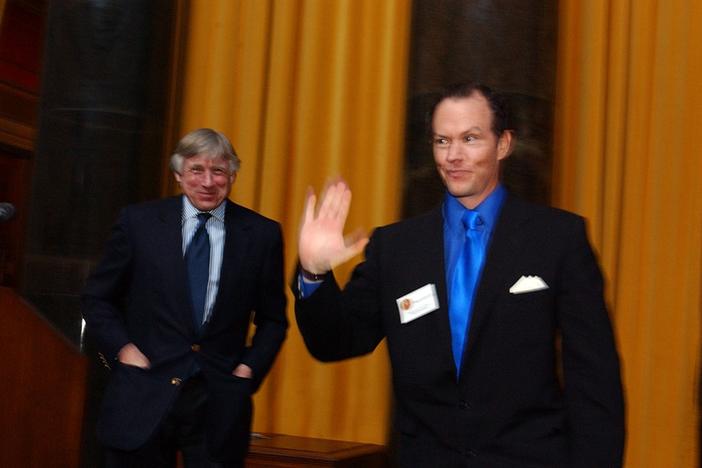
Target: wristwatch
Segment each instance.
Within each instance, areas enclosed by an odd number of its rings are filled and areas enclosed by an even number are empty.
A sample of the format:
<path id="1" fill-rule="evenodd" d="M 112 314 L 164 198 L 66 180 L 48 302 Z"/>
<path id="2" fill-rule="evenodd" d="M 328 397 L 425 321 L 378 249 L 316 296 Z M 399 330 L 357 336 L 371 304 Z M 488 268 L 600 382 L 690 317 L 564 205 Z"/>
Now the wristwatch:
<path id="1" fill-rule="evenodd" d="M 327 273 L 317 274 L 308 271 L 301 267 L 300 268 L 300 272 L 303 278 L 309 281 L 313 281 L 317 282 L 323 280 Z"/>

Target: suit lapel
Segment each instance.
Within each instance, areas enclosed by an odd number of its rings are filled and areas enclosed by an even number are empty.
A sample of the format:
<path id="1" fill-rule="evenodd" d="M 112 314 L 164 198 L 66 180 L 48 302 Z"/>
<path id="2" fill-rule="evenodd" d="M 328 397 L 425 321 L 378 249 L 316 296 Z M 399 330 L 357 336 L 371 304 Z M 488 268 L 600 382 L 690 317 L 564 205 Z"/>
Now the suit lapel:
<path id="1" fill-rule="evenodd" d="M 452 376 L 456 375 L 455 363 L 451 343 L 451 333 L 448 308 L 449 301 L 446 282 L 445 250 L 444 243 L 444 222 L 441 204 L 431 214 L 427 221 L 426 232 L 418 233 L 418 237 L 422 240 L 423 247 L 416 252 L 418 256 L 416 264 L 427 266 L 428 277 L 434 279 L 440 308 L 437 312 L 437 332 L 436 343 L 442 343 L 441 360 L 439 364 L 443 366 L 442 373 L 449 372 Z"/>
<path id="2" fill-rule="evenodd" d="M 222 257 L 222 263 L 220 274 L 219 286 L 211 316 L 209 322 L 213 321 L 221 308 L 222 299 L 228 288 L 236 287 L 237 275 L 244 271 L 243 263 L 250 239 L 250 224 L 243 214 L 243 210 L 231 201 L 227 200 L 225 219 L 225 239 Z"/>
<path id="3" fill-rule="evenodd" d="M 488 247 L 487 256 L 474 302 L 473 313 L 469 330 L 468 342 L 464 353 L 463 368 L 469 361 L 478 336 L 488 317 L 492 304 L 507 282 L 506 276 L 511 273 L 510 267 L 521 250 L 524 237 L 521 233 L 522 226 L 529 218 L 522 202 L 508 194 L 503 206 L 495 229 Z"/>

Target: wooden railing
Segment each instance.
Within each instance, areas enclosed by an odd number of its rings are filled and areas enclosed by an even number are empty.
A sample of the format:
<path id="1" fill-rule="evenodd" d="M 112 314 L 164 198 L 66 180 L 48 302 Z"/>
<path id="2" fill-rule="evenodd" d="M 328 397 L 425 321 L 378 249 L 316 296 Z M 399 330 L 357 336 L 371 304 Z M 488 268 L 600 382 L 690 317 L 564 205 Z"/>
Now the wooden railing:
<path id="1" fill-rule="evenodd" d="M 11 289 L 0 287 L 0 428 L 0 467 L 80 467 L 81 434 L 86 391 L 87 359 L 26 302 Z"/>

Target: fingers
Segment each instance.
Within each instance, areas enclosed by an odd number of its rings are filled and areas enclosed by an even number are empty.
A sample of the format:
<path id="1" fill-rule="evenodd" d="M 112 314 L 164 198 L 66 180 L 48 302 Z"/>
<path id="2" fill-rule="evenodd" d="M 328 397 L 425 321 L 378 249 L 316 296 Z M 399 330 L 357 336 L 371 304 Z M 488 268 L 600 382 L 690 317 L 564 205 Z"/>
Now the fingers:
<path id="1" fill-rule="evenodd" d="M 343 192 L 340 197 L 340 202 L 336 213 L 337 219 L 341 220 L 344 224 L 347 218 L 351 202 L 352 194 L 350 189 L 346 186 Z"/>
<path id="2" fill-rule="evenodd" d="M 304 212 L 299 232 L 298 245 L 298 256 L 303 267 L 309 271 L 326 271 L 348 260 L 361 252 L 369 240 L 362 230 L 357 230 L 346 236 L 342 235 L 350 209 L 352 194 L 346 182 L 341 179 L 337 179 L 327 183 L 317 200 L 312 189 L 307 190 Z"/>
<path id="3" fill-rule="evenodd" d="M 128 343 L 119 350 L 118 357 L 119 361 L 124 364 L 142 368 L 146 369 L 150 368 L 150 362 L 148 358 L 141 352 L 137 346 L 132 343 Z"/>
<path id="4" fill-rule="evenodd" d="M 232 371 L 232 375 L 242 378 L 251 379 L 253 376 L 253 372 L 251 368 L 247 365 L 245 364 L 240 364 Z"/>
<path id="5" fill-rule="evenodd" d="M 303 223 L 311 222 L 314 218 L 314 214 L 316 202 L 316 197 L 313 188 L 309 185 L 306 191 L 305 206 L 303 212 Z"/>
<path id="6" fill-rule="evenodd" d="M 330 205 L 332 201 L 333 196 L 332 192 L 334 192 L 337 179 L 330 179 L 326 181 L 319 198 L 320 202 L 318 208 L 317 217 L 327 217 L 330 209 Z"/>
<path id="7" fill-rule="evenodd" d="M 337 208 L 339 197 L 339 193 L 338 184 L 334 183 L 335 184 L 327 184 L 320 199 L 319 209 L 317 217 L 321 219 L 335 219 L 336 217 Z"/>
<path id="8" fill-rule="evenodd" d="M 346 182 L 341 177 L 327 182 L 320 196 L 318 204 L 312 188 L 308 186 L 302 223 L 309 223 L 315 220 L 321 220 L 332 221 L 343 226 L 348 215 L 352 198 L 352 194 Z"/>
<path id="9" fill-rule="evenodd" d="M 335 221 L 341 224 L 344 224 L 348 212 L 351 199 L 351 192 L 347 185 L 343 180 L 339 180 L 328 188 L 325 199 L 320 208 L 319 217 Z"/>

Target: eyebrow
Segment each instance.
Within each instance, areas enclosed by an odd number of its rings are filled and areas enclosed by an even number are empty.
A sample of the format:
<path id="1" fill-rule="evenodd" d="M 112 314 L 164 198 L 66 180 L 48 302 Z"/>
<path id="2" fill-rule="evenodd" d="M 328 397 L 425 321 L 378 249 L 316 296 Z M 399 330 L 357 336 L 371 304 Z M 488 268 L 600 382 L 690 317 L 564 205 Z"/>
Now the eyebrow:
<path id="1" fill-rule="evenodd" d="M 478 126 L 473 126 L 465 130 L 459 132 L 460 135 L 464 135 L 464 134 L 477 131 L 479 132 L 483 132 L 482 128 Z M 434 131 L 432 132 L 433 136 L 445 136 L 445 135 Z"/>

